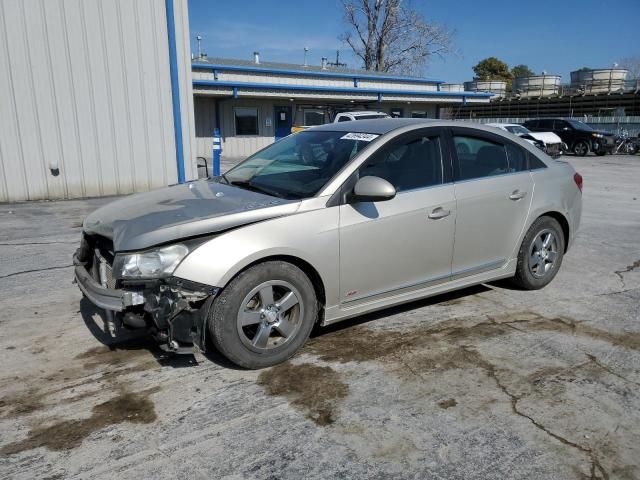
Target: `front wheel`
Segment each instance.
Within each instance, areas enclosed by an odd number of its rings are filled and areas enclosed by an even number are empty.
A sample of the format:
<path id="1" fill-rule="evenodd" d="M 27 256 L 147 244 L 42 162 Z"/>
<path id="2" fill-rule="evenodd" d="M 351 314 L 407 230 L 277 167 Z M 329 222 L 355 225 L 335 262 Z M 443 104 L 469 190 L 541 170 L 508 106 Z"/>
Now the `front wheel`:
<path id="1" fill-rule="evenodd" d="M 562 263 L 565 246 L 565 239 L 562 229 L 557 220 L 550 217 L 544 216 L 537 219 L 530 228 L 524 238 L 518 254 L 516 273 L 513 279 L 514 283 L 523 289 L 532 290 L 543 288 L 553 280 Z"/>
<path id="2" fill-rule="evenodd" d="M 216 349 L 231 361 L 239 366 L 252 369 L 268 367 L 285 361 L 297 352 L 307 340 L 317 318 L 317 301 L 313 285 L 305 273 L 294 265 L 283 261 L 268 261 L 253 266 L 242 272 L 228 284 L 222 292 L 214 301 L 208 317 L 208 331 Z"/>
<path id="3" fill-rule="evenodd" d="M 573 149 L 573 153 L 578 156 L 585 156 L 588 154 L 589 150 L 589 145 L 584 141 L 579 141 L 574 144 Z"/>

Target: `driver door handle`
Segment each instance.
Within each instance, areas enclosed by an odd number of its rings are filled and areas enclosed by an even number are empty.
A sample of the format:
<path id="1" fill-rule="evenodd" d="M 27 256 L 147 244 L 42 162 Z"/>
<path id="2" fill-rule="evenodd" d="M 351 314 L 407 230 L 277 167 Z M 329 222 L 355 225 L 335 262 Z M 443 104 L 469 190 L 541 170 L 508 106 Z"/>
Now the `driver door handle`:
<path id="1" fill-rule="evenodd" d="M 509 195 L 509 199 L 515 201 L 519 200 L 523 198 L 527 195 L 527 192 L 523 192 L 519 190 L 515 190 Z"/>
<path id="2" fill-rule="evenodd" d="M 450 215 L 451 211 L 449 210 L 445 210 L 441 207 L 435 207 L 428 216 L 429 219 L 433 219 L 435 220 L 439 219 L 444 218 Z"/>

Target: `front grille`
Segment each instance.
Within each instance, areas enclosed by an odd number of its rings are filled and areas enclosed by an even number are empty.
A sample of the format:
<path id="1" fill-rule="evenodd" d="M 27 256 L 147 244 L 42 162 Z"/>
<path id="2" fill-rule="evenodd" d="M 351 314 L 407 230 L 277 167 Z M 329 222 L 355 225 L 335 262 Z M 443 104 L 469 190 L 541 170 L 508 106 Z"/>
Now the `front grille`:
<path id="1" fill-rule="evenodd" d="M 547 144 L 546 147 L 546 153 L 550 155 L 556 155 L 560 153 L 561 149 L 561 144 L 557 143 L 553 144 Z"/>

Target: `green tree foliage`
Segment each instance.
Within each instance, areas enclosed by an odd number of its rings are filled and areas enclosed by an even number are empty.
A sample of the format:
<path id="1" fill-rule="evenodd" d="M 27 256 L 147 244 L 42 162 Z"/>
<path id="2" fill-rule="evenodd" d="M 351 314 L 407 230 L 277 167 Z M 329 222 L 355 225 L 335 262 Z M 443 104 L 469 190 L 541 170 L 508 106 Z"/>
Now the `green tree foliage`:
<path id="1" fill-rule="evenodd" d="M 504 62 L 495 57 L 489 57 L 482 60 L 472 68 L 475 73 L 475 78 L 479 80 L 499 80 L 510 81 L 512 77 L 508 65 Z"/>
<path id="2" fill-rule="evenodd" d="M 528 66 L 524 64 L 514 66 L 511 70 L 511 72 L 512 78 L 521 77 L 525 77 L 534 75 L 534 73 Z"/>

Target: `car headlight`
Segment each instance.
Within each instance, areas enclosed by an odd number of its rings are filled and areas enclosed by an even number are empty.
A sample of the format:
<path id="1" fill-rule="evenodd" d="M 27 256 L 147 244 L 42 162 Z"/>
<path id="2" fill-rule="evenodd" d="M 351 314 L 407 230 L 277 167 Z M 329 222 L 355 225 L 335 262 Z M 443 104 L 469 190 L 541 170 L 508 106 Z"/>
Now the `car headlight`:
<path id="1" fill-rule="evenodd" d="M 113 266 L 113 273 L 116 278 L 121 279 L 150 279 L 163 278 L 172 275 L 179 264 L 189 252 L 189 248 L 185 245 L 181 244 L 172 245 L 142 252 L 130 253 L 122 253 L 116 254 Z"/>
<path id="2" fill-rule="evenodd" d="M 592 137 L 597 138 L 603 138 L 603 135 L 598 133 L 592 133 Z"/>

